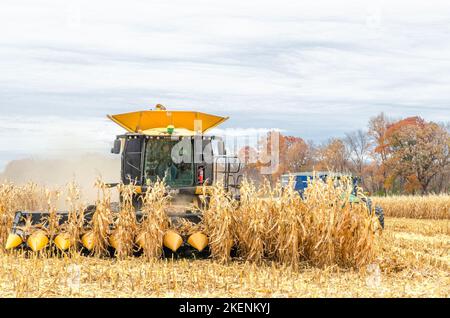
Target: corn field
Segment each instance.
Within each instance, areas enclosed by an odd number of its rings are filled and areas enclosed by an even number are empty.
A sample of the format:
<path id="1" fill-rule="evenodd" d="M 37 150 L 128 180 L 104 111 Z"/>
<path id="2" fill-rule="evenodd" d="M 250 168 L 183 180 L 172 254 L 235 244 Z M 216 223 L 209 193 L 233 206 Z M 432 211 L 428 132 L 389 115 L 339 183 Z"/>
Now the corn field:
<path id="1" fill-rule="evenodd" d="M 136 221 L 132 200 L 134 189 L 132 185 L 119 185 L 122 202 L 119 213 L 111 212 L 111 190 L 100 180 L 96 183 L 98 198 L 91 222 L 87 227 L 82 224 L 83 207 L 79 204 L 80 196 L 74 185 L 69 185 L 67 192 L 67 201 L 70 207 L 68 222 L 58 225 L 54 201 L 63 191 L 40 190 L 32 183 L 20 188 L 10 184 L 1 185 L 1 214 L 2 218 L 1 243 L 5 243 L 15 211 L 42 207 L 49 212 L 47 228 L 41 227 L 51 238 L 62 232 L 73 239 L 90 230 L 93 243 L 92 255 L 100 256 L 105 255 L 110 241 L 115 241 L 115 256 L 122 259 L 133 254 L 135 238 L 141 241 L 145 257 L 159 258 L 162 253 L 162 239 L 165 232 L 170 229 L 179 232 L 192 232 L 192 228 L 201 229 L 208 236 L 212 259 L 223 263 L 230 262 L 232 249 L 236 247 L 238 257 L 246 261 L 259 263 L 265 260 L 271 260 L 284 264 L 297 266 L 303 261 L 319 267 L 334 265 L 358 268 L 371 262 L 376 254 L 377 220 L 368 212 L 366 205 L 353 205 L 348 202 L 350 183 L 344 181 L 337 188 L 331 179 L 328 183 L 316 180 L 305 194 L 306 199 L 302 199 L 295 190 L 282 189 L 279 184 L 272 188 L 268 183 L 259 189 L 251 182 L 244 181 L 241 190 L 241 200 L 237 201 L 219 185 L 213 188 L 208 198 L 209 202 L 201 213 L 203 217 L 201 224 L 191 224 L 184 222 L 182 228 L 171 225 L 165 211 L 170 203 L 163 182 L 156 182 L 143 198 L 143 218 L 141 222 Z M 80 243 L 75 241 L 72 245 L 74 252 Z M 32 196 L 24 196 L 25 191 L 34 191 Z"/>
<path id="2" fill-rule="evenodd" d="M 411 218 L 418 219 L 450 219 L 450 195 L 441 194 L 439 195 L 413 196 L 397 196 L 379 197 L 373 198 L 374 203 L 380 205 L 384 210 L 386 216 Z"/>
<path id="3" fill-rule="evenodd" d="M 18 210 L 49 211 L 47 226 L 28 224 L 28 231 L 39 229 L 46 232 L 51 241 L 56 233 L 65 233 L 71 240 L 71 248 L 64 253 L 50 249 L 39 252 L 0 250 L 0 297 L 99 297 L 336 297 L 449 296 L 450 258 L 450 225 L 448 219 L 426 220 L 387 218 L 386 229 L 382 231 L 376 217 L 369 213 L 365 204 L 349 204 L 351 185 L 344 180 L 337 186 L 331 182 L 314 181 L 307 189 L 303 199 L 289 187 L 283 190 L 279 184 L 272 187 L 267 182 L 259 187 L 248 181 L 243 181 L 239 203 L 219 185 L 210 190 L 209 204 L 200 209 L 202 220 L 198 225 L 187 221 L 175 224 L 171 221 L 166 212 L 172 202 L 162 181 L 155 183 L 143 196 L 142 219 L 137 223 L 131 201 L 133 185 L 119 185 L 122 203 L 118 211 L 112 211 L 111 189 L 99 179 L 95 186 L 97 197 L 91 221 L 86 225 L 82 221 L 86 208 L 76 184 L 69 184 L 66 189 L 49 190 L 32 183 L 21 186 L 10 184 L 0 184 L 0 241 L 2 248 L 11 228 L 14 212 Z M 164 258 L 163 237 L 168 230 L 187 236 L 200 231 L 208 235 L 210 256 L 203 260 Z M 89 257 L 80 253 L 80 236 L 91 232 L 93 247 Z M 61 225 L 55 222 L 57 201 L 64 201 L 68 212 L 68 221 Z M 107 249 L 111 242 L 115 242 L 114 258 L 107 254 Z M 134 257 L 137 241 L 142 251 L 141 257 Z"/>

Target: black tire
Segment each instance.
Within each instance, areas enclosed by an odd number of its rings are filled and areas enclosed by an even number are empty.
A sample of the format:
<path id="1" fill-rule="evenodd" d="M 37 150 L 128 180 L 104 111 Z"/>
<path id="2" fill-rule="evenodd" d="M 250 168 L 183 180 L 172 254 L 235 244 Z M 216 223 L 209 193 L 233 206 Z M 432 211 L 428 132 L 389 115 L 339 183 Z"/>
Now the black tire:
<path id="1" fill-rule="evenodd" d="M 89 223 L 92 219 L 92 217 L 96 210 L 96 205 L 90 205 L 86 207 L 84 211 L 84 220 L 85 224 Z"/>
<path id="2" fill-rule="evenodd" d="M 373 212 L 372 207 L 372 201 L 369 197 L 367 200 L 362 200 L 366 202 L 368 209 L 370 212 L 371 213 L 375 212 L 375 216 L 377 217 L 382 228 L 383 230 L 385 226 L 384 217 L 384 210 L 379 206 L 375 206 L 375 208 Z"/>
<path id="3" fill-rule="evenodd" d="M 377 217 L 379 221 L 382 228 L 383 230 L 385 226 L 384 217 L 384 212 L 382 208 L 383 207 L 377 206 L 375 208 L 375 214 Z"/>

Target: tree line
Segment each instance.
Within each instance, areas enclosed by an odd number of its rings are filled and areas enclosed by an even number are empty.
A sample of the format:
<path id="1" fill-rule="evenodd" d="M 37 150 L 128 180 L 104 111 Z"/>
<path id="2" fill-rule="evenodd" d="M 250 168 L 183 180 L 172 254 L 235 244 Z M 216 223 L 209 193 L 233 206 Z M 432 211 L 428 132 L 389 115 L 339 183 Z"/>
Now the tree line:
<path id="1" fill-rule="evenodd" d="M 374 117 L 370 118 L 366 129 L 360 129 L 346 133 L 342 138 L 333 137 L 320 144 L 305 140 L 300 137 L 277 134 L 277 142 L 279 150 L 279 164 L 277 168 L 269 177 L 275 183 L 282 174 L 297 172 L 316 171 L 331 171 L 351 174 L 361 177 L 363 188 L 373 194 L 383 195 L 390 194 L 411 194 L 444 193 L 450 192 L 450 123 L 437 123 L 425 120 L 419 116 L 399 119 L 388 118 L 383 112 Z M 247 146 L 239 150 L 239 156 L 245 163 L 244 173 L 249 177 L 258 181 L 265 177 L 261 173 L 261 169 L 266 165 L 265 160 L 248 160 L 252 157 L 262 158 L 258 155 L 265 151 L 270 156 L 270 145 L 273 141 L 274 136 L 272 131 L 254 148 Z"/>

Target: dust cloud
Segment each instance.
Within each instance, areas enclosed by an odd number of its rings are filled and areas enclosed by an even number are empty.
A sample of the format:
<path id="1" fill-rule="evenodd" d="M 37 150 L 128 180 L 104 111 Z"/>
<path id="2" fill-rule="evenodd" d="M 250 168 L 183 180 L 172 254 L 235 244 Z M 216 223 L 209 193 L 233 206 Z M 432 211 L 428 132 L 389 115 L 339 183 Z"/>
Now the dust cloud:
<path id="1" fill-rule="evenodd" d="M 97 197 L 97 190 L 94 186 L 96 180 L 99 176 L 104 182 L 111 183 L 116 183 L 120 181 L 120 156 L 93 154 L 86 154 L 84 155 L 78 155 L 71 158 L 57 158 L 23 159 L 10 161 L 0 175 L 0 182 L 8 181 L 18 185 L 22 185 L 31 181 L 38 184 L 53 190 L 65 190 L 68 183 L 75 182 L 81 189 L 82 202 L 86 204 L 90 204 L 94 203 Z M 111 190 L 113 201 L 118 199 L 117 191 Z M 64 200 L 62 197 L 58 205 L 58 209 L 64 209 Z"/>

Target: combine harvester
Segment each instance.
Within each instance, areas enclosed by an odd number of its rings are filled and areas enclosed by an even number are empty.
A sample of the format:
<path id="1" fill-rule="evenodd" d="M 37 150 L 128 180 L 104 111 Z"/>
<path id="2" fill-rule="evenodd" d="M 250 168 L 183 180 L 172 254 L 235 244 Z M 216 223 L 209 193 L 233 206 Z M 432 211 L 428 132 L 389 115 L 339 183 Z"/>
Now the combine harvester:
<path id="1" fill-rule="evenodd" d="M 114 122 L 126 129 L 126 133 L 116 137 L 112 153 L 121 155 L 121 183 L 126 184 L 135 184 L 136 193 L 133 198 L 133 205 L 136 211 L 136 218 L 138 222 L 142 219 L 142 197 L 147 190 L 148 181 L 153 182 L 164 179 L 173 201 L 173 211 L 168 211 L 168 215 L 175 224 L 184 218 L 196 224 L 202 220 L 200 215 L 189 210 L 193 203 L 201 204 L 200 195 L 207 194 L 210 187 L 218 182 L 234 195 L 238 196 L 241 179 L 241 165 L 236 156 L 227 156 L 223 140 L 219 137 L 205 135 L 207 131 L 223 123 L 229 118 L 193 111 L 167 111 L 164 106 L 158 104 L 154 110 L 134 112 L 107 116 Z M 9 250 L 19 248 L 30 249 L 35 252 L 48 248 L 52 242 L 60 251 L 67 251 L 71 246 L 71 240 L 65 232 L 50 238 L 44 229 L 36 229 L 30 233 L 25 230 L 27 222 L 35 225 L 48 223 L 49 212 L 40 212 L 20 211 L 15 214 L 13 226 L 5 247 Z M 172 230 L 169 230 L 165 235 L 163 241 L 164 247 L 174 253 L 180 252 L 185 248 L 201 252 L 208 247 L 208 237 L 199 231 L 186 238 Z M 92 251 L 94 247 L 93 233 L 87 227 L 79 239 L 86 251 Z M 84 224 L 88 226 L 97 207 L 91 206 L 86 209 Z M 57 212 L 59 225 L 68 221 L 68 212 Z M 180 154 L 180 158 L 173 158 L 173 152 Z M 110 246 L 114 247 L 114 241 L 109 237 Z M 137 240 L 136 246 L 143 246 Z"/>

